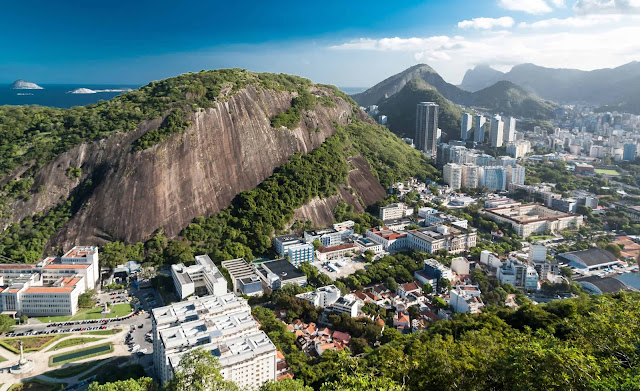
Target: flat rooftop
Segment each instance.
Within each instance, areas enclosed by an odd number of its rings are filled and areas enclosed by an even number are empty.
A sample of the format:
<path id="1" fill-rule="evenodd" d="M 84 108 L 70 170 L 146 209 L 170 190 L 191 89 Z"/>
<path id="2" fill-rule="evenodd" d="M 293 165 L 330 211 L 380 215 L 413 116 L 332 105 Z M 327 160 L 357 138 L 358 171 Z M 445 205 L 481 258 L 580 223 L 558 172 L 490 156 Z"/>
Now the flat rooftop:
<path id="1" fill-rule="evenodd" d="M 271 272 L 277 275 L 283 281 L 305 277 L 305 274 L 301 272 L 293 265 L 285 259 L 280 259 L 278 260 L 268 261 L 261 264 L 262 268 Z"/>

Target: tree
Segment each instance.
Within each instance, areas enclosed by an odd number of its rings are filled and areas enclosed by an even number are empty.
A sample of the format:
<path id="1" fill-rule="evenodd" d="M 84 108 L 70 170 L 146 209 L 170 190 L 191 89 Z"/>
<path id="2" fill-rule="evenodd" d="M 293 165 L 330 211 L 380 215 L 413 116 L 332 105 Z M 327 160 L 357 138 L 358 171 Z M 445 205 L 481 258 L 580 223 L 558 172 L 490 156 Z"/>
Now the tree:
<path id="1" fill-rule="evenodd" d="M 440 278 L 438 281 L 438 291 L 442 293 L 447 292 L 450 290 L 451 290 L 451 283 L 448 279 L 444 278 Z"/>
<path id="2" fill-rule="evenodd" d="M 322 247 L 322 242 L 321 244 L 320 240 L 317 239 L 313 241 L 312 244 L 313 245 L 315 250 L 317 250 Z"/>
<path id="3" fill-rule="evenodd" d="M 145 377 L 137 379 L 130 379 L 113 382 L 102 384 L 102 385 L 96 382 L 93 383 L 89 386 L 88 391 L 155 391 L 160 389 L 155 382 L 151 378 Z"/>
<path id="4" fill-rule="evenodd" d="M 568 279 L 571 279 L 574 273 L 569 267 L 561 267 L 560 270 L 560 274 L 564 277 Z"/>
<path id="5" fill-rule="evenodd" d="M 313 388 L 304 385 L 304 381 L 297 379 L 286 379 L 279 381 L 271 381 L 264 384 L 258 391 L 313 391 Z"/>
<path id="6" fill-rule="evenodd" d="M 617 258 L 620 258 L 621 256 L 621 249 L 618 245 L 613 243 L 610 243 L 606 245 L 604 249 L 612 254 Z"/>
<path id="7" fill-rule="evenodd" d="M 386 278 L 384 284 L 390 291 L 395 292 L 398 288 L 398 284 L 393 277 L 390 276 Z"/>
<path id="8" fill-rule="evenodd" d="M 240 389 L 232 382 L 226 381 L 220 373 L 219 364 L 216 358 L 209 352 L 200 348 L 189 351 L 181 357 L 179 366 L 175 371 L 173 379 L 169 383 L 167 391 L 189 391 L 193 390 L 200 391 L 236 391 Z"/>
<path id="9" fill-rule="evenodd" d="M 434 290 L 433 289 L 432 285 L 429 283 L 425 283 L 424 285 L 423 283 L 422 290 L 423 294 L 426 295 L 432 294 Z"/>
<path id="10" fill-rule="evenodd" d="M 15 319 L 7 315 L 0 315 L 0 332 L 6 332 L 11 331 L 12 327 L 16 324 Z"/>
<path id="11" fill-rule="evenodd" d="M 94 300 L 95 290 L 87 290 L 87 291 L 83 293 L 78 296 L 78 306 L 82 308 L 93 308 L 97 302 Z"/>

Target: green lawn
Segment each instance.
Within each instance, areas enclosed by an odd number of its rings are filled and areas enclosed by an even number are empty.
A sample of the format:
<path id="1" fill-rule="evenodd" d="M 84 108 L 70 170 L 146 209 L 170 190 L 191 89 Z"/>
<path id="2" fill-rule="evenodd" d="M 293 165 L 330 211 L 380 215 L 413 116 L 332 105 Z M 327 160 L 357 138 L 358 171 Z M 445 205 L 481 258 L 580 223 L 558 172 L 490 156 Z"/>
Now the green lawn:
<path id="1" fill-rule="evenodd" d="M 533 242 L 534 241 L 538 241 L 542 240 L 553 239 L 554 237 L 555 236 L 547 235 L 533 235 L 535 236 L 530 236 L 528 239 Z"/>
<path id="2" fill-rule="evenodd" d="M 66 340 L 60 342 L 54 346 L 51 350 L 56 350 L 63 349 L 68 347 L 75 346 L 98 341 L 103 340 L 103 338 L 89 337 L 80 337 L 76 338 L 70 338 Z"/>
<path id="3" fill-rule="evenodd" d="M 144 369 L 141 365 L 132 363 L 128 357 L 118 357 L 80 377 L 79 380 L 84 380 L 96 376 L 94 381 L 102 384 L 108 382 L 113 382 L 132 378 L 135 379 L 146 376 Z"/>
<path id="4" fill-rule="evenodd" d="M 100 360 L 92 361 L 78 364 L 46 372 L 43 375 L 53 378 L 60 379 L 65 379 L 70 377 L 74 377 L 96 366 L 106 359 L 102 359 Z"/>
<path id="5" fill-rule="evenodd" d="M 599 174 L 607 175 L 612 176 L 620 176 L 620 174 L 617 170 L 611 169 L 595 169 L 595 172 Z"/>
<path id="6" fill-rule="evenodd" d="M 80 334 L 87 335 L 111 335 L 119 333 L 122 330 L 119 328 L 114 328 L 110 329 L 108 329 L 93 331 L 83 332 Z"/>
<path id="7" fill-rule="evenodd" d="M 65 353 L 54 355 L 49 358 L 49 366 L 55 366 L 64 364 L 70 362 L 82 360 L 88 358 L 97 356 L 113 352 L 113 345 L 110 343 L 106 343 L 106 344 L 95 346 L 73 351 L 74 352 Z"/>
<path id="8" fill-rule="evenodd" d="M 25 352 L 34 352 L 39 351 L 56 341 L 68 335 L 69 334 L 57 334 L 53 335 L 48 335 L 25 337 L 17 337 L 7 338 L 0 340 L 0 346 L 14 353 L 19 354 L 19 341 L 23 341 L 23 348 Z"/>
<path id="9" fill-rule="evenodd" d="M 102 313 L 103 307 L 96 307 L 89 309 L 84 309 L 79 311 L 73 316 L 38 317 L 37 319 L 44 323 L 72 321 L 87 320 L 109 318 L 124 316 L 129 314 L 134 310 L 130 303 L 119 303 L 112 306 L 110 313 L 105 316 Z"/>

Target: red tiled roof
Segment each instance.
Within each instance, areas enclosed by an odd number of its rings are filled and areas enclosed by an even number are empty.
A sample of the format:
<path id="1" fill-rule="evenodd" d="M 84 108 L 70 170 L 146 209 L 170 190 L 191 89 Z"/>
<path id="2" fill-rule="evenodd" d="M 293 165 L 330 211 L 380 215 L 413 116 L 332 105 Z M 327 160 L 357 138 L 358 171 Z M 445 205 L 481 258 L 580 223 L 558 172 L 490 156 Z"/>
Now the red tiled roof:
<path id="1" fill-rule="evenodd" d="M 332 252 L 335 251 L 339 251 L 353 248 L 357 248 L 357 245 L 356 245 L 352 243 L 348 243 L 344 244 L 330 247 L 326 247 L 319 250 L 319 252 L 324 253 Z"/>

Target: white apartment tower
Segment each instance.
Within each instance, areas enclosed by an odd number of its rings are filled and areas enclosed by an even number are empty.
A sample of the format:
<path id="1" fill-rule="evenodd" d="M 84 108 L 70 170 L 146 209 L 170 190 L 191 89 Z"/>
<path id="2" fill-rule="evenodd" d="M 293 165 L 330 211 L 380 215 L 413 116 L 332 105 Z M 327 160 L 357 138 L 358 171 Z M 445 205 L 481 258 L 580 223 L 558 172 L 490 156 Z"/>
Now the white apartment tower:
<path id="1" fill-rule="evenodd" d="M 484 173 L 484 169 L 476 165 L 469 163 L 465 163 L 467 164 L 462 165 L 462 187 L 469 188 L 476 188 L 481 187 L 482 180 Z"/>
<path id="2" fill-rule="evenodd" d="M 482 115 L 477 115 L 475 118 L 474 128 L 475 126 L 474 135 L 474 141 L 478 143 L 484 143 L 485 139 L 485 128 L 484 130 L 486 120 L 484 116 Z"/>
<path id="3" fill-rule="evenodd" d="M 491 121 L 490 136 L 490 143 L 491 147 L 497 148 L 502 146 L 503 140 L 504 123 L 499 115 L 495 115 Z"/>
<path id="4" fill-rule="evenodd" d="M 447 163 L 443 168 L 443 178 L 446 184 L 447 184 L 453 189 L 459 189 L 462 185 L 462 168 L 459 164 L 453 163 Z"/>
<path id="5" fill-rule="evenodd" d="M 505 143 L 514 142 L 516 139 L 516 119 L 513 117 L 508 117 L 505 122 L 504 126 L 503 135 L 503 142 Z"/>
<path id="6" fill-rule="evenodd" d="M 416 130 L 414 142 L 417 149 L 426 153 L 430 156 L 436 157 L 438 121 L 438 110 L 439 106 L 433 102 L 420 102 L 416 108 Z"/>
<path id="7" fill-rule="evenodd" d="M 462 141 L 469 139 L 470 133 L 473 127 L 473 117 L 470 113 L 466 113 L 462 115 L 461 122 L 461 137 L 460 135 Z"/>

